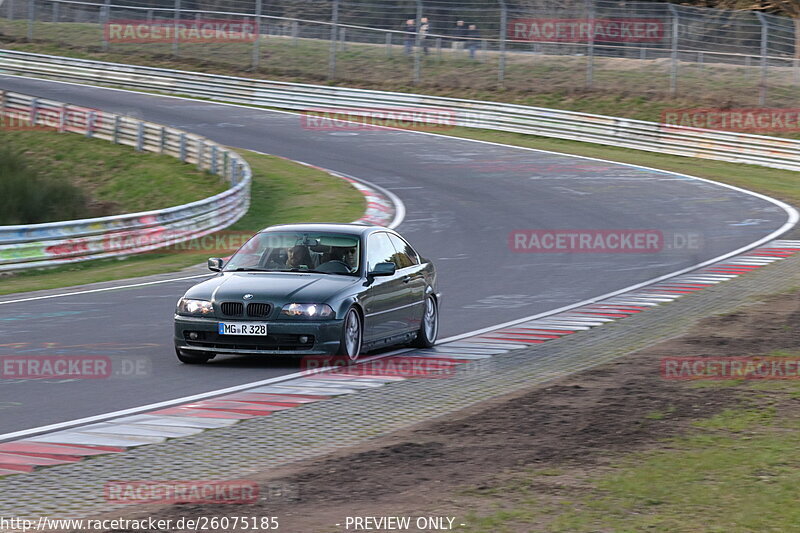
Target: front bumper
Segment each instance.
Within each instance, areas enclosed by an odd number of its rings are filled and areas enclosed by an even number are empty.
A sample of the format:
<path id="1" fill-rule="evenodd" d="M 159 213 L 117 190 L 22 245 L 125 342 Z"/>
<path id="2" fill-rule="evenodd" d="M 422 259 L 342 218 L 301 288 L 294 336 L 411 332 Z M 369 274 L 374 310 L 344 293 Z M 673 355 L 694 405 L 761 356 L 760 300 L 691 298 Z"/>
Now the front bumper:
<path id="1" fill-rule="evenodd" d="M 339 346 L 343 324 L 343 320 L 331 320 L 319 321 L 301 320 L 259 321 L 250 319 L 245 322 L 266 322 L 268 336 L 239 336 L 218 334 L 219 321 L 238 322 L 234 320 L 174 315 L 174 339 L 176 348 L 186 353 L 277 355 L 332 355 L 337 353 Z M 196 339 L 189 338 L 192 333 L 196 334 Z M 309 337 L 303 344 L 301 337 Z"/>

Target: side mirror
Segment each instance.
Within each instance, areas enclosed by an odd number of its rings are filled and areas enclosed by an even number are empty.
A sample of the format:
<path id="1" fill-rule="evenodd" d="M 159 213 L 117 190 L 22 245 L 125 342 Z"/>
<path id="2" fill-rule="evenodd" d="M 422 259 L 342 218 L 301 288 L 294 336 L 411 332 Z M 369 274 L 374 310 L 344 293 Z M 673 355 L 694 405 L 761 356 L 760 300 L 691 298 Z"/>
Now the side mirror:
<path id="1" fill-rule="evenodd" d="M 395 274 L 396 270 L 396 264 L 393 262 L 383 262 L 375 265 L 374 269 L 368 274 L 373 277 L 384 276 L 391 276 Z"/>
<path id="2" fill-rule="evenodd" d="M 220 258 L 209 258 L 207 263 L 209 271 L 216 272 L 220 272 L 222 269 L 224 264 L 224 260 Z"/>

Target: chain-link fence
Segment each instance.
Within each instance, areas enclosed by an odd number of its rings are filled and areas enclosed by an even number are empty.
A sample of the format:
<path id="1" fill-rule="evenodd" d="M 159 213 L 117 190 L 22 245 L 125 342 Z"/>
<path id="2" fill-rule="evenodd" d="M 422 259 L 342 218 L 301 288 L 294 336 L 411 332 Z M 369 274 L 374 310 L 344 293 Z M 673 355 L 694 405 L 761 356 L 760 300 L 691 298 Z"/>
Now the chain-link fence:
<path id="1" fill-rule="evenodd" d="M 0 0 L 0 33 L 12 38 L 50 41 L 70 47 L 116 53 L 140 53 L 167 65 L 174 56 L 213 68 L 230 67 L 297 79 L 377 84 L 394 87 L 409 85 L 476 90 L 561 91 L 614 89 L 639 94 L 695 95 L 712 90 L 717 100 L 734 104 L 786 106 L 796 104 L 800 86 L 800 20 L 748 11 L 730 11 L 680 6 L 666 3 L 589 0 L 555 2 L 536 0 L 524 6 L 504 0 L 454 2 L 443 0 L 271 0 L 57 0 Z M 254 38 L 227 38 L 187 39 L 177 31 L 193 24 L 247 22 Z M 135 26 L 162 28 L 161 38 L 142 38 Z"/>

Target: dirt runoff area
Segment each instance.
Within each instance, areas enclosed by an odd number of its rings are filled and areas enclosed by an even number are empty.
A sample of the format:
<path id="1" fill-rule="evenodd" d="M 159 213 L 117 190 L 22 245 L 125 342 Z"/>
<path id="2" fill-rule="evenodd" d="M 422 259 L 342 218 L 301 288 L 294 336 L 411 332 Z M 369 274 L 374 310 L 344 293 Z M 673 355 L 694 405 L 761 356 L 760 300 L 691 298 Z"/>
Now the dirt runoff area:
<path id="1" fill-rule="evenodd" d="M 688 432 L 693 421 L 707 418 L 744 402 L 777 401 L 787 413 L 799 404 L 797 398 L 755 390 L 746 382 L 740 386 L 698 387 L 696 383 L 661 379 L 660 364 L 662 357 L 764 355 L 780 350 L 793 350 L 800 345 L 800 299 L 794 294 L 771 296 L 731 314 L 705 318 L 686 335 L 642 350 L 619 360 L 524 393 L 499 398 L 444 417 L 307 464 L 266 473 L 260 480 L 266 493 L 283 486 L 283 495 L 255 505 L 178 505 L 153 509 L 139 515 L 166 518 L 213 516 L 278 516 L 281 531 L 294 533 L 352 531 L 397 531 L 391 528 L 371 529 L 346 528 L 348 517 L 412 516 L 412 531 L 436 531 L 433 521 L 418 530 L 413 524 L 417 517 L 451 517 L 455 531 L 549 531 L 549 526 L 540 516 L 509 529 L 470 524 L 483 515 L 497 512 L 497 499 L 485 495 L 503 491 L 501 501 L 512 509 L 523 497 L 512 488 L 519 483 L 554 502 L 567 502 L 588 490 L 585 479 L 608 470 L 632 452 L 651 450 L 663 445 L 664 439 Z"/>

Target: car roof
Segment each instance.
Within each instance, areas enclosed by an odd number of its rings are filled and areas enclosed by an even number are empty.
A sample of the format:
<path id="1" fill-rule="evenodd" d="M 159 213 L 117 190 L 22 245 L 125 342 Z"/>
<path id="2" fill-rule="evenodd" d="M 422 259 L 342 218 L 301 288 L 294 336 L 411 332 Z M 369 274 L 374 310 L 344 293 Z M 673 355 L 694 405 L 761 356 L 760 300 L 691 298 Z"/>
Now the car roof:
<path id="1" fill-rule="evenodd" d="M 393 232 L 389 229 L 381 226 L 358 224 L 336 223 L 297 223 L 293 224 L 283 224 L 271 226 L 262 230 L 261 232 L 278 231 L 305 232 L 332 232 L 349 234 L 362 236 L 380 230 Z"/>

